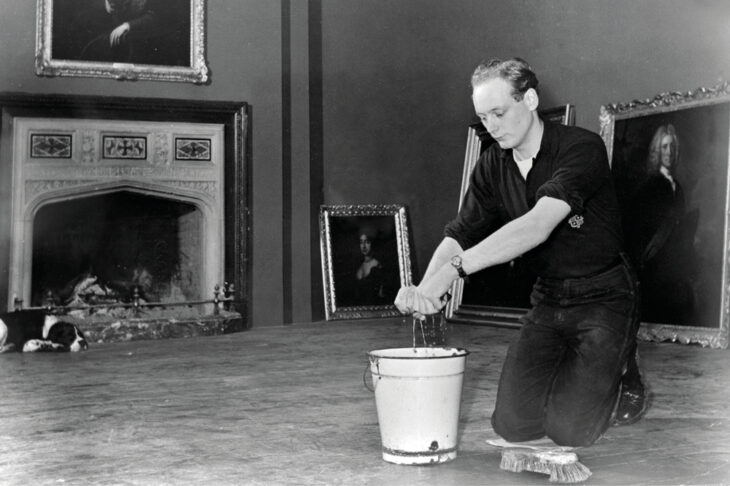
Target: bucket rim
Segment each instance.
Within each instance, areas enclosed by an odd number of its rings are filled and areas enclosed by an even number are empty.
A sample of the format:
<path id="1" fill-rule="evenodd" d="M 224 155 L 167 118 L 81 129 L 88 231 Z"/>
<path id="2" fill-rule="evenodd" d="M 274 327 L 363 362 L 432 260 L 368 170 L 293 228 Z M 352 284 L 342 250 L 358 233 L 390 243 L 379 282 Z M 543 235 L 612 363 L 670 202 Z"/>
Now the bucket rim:
<path id="1" fill-rule="evenodd" d="M 387 348 L 369 351 L 368 356 L 372 358 L 412 360 L 416 359 L 420 360 L 443 359 L 459 358 L 468 356 L 470 353 L 466 348 L 443 348 L 421 347 L 402 347 L 400 348 Z M 373 354 L 376 353 L 381 353 L 396 350 L 403 350 L 406 349 L 438 349 L 453 350 L 455 354 L 451 354 L 439 356 L 388 356 L 380 354 Z"/>

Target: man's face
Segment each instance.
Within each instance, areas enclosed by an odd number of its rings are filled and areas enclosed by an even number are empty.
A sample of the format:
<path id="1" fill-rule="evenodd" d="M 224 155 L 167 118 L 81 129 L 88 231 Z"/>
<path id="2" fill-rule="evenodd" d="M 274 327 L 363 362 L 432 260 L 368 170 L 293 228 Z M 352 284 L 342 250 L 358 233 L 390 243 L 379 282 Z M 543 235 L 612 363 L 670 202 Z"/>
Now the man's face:
<path id="1" fill-rule="evenodd" d="M 532 118 L 532 112 L 526 104 L 524 99 L 517 102 L 512 95 L 512 87 L 508 82 L 500 78 L 491 78 L 474 88 L 472 98 L 476 114 L 489 133 L 503 149 L 518 148 L 525 142 Z"/>
<path id="2" fill-rule="evenodd" d="M 676 148 L 673 142 L 673 138 L 669 135 L 666 135 L 662 138 L 660 146 L 661 165 L 670 171 L 675 169 L 674 164 L 676 157 Z"/>

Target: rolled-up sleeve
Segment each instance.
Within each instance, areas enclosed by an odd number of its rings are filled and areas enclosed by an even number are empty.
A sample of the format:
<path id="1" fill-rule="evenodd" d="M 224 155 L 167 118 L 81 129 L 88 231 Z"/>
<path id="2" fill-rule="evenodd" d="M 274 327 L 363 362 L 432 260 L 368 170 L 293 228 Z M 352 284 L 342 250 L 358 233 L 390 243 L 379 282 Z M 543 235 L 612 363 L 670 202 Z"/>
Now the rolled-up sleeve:
<path id="1" fill-rule="evenodd" d="M 585 201 L 595 194 L 610 178 L 610 173 L 605 146 L 600 138 L 596 136 L 589 140 L 585 140 L 566 147 L 564 153 L 559 156 L 561 163 L 551 178 L 537 189 L 535 201 L 541 197 L 546 196 L 562 200 L 569 204 L 573 213 L 583 214 Z"/>
<path id="2" fill-rule="evenodd" d="M 450 237 L 457 241 L 463 249 L 468 249 L 480 242 L 499 227 L 502 223 L 500 215 L 500 205 L 489 177 L 485 153 L 477 164 L 470 178 L 470 183 L 459 212 L 456 218 L 448 223 L 444 230 L 444 236 Z"/>

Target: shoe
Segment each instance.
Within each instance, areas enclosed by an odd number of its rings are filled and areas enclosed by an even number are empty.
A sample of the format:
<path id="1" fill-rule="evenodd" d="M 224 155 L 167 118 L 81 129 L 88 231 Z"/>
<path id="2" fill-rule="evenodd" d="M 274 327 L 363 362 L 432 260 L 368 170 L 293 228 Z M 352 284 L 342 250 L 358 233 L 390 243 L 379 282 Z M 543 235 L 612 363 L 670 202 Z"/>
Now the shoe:
<path id="1" fill-rule="evenodd" d="M 643 417 L 648 407 L 648 398 L 644 387 L 641 383 L 637 386 L 629 387 L 622 383 L 619 399 L 612 422 L 612 426 L 621 426 L 633 424 Z"/>

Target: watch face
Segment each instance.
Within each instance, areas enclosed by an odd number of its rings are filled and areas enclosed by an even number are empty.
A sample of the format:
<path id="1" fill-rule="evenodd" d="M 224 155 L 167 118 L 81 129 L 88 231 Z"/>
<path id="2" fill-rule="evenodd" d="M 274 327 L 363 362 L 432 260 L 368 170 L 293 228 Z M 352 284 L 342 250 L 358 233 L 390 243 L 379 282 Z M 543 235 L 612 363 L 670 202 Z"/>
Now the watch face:
<path id="1" fill-rule="evenodd" d="M 462 259 L 460 256 L 456 255 L 457 256 L 452 257 L 450 264 L 457 270 L 459 277 L 464 278 L 468 277 L 467 276 L 467 275 L 463 269 L 462 266 Z"/>

